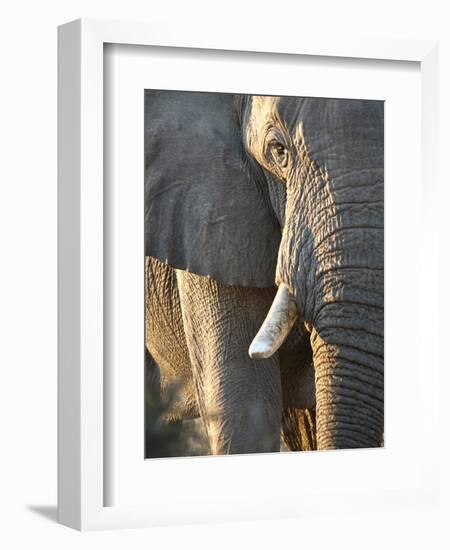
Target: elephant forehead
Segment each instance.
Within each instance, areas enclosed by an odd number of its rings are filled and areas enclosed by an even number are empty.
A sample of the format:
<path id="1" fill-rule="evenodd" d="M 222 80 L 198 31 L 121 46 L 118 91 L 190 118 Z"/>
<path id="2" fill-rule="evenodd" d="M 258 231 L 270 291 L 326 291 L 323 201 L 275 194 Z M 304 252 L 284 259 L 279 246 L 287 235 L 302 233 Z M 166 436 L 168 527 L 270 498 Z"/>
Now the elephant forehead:
<path id="1" fill-rule="evenodd" d="M 253 96 L 251 100 L 251 104 L 248 116 L 248 122 L 246 126 L 246 139 L 248 148 L 254 152 L 260 148 L 261 142 L 264 140 L 267 129 L 277 120 L 277 106 L 279 99 L 278 97 L 266 96 Z"/>
<path id="2" fill-rule="evenodd" d="M 337 144 L 350 141 L 355 142 L 383 142 L 383 101 L 377 101 L 346 99 L 302 98 L 282 97 L 277 104 L 279 117 L 286 125 L 291 135 L 295 135 L 301 127 L 305 138 L 313 149 L 324 150 Z"/>
<path id="3" fill-rule="evenodd" d="M 251 106 L 251 117 L 255 124 L 266 119 L 271 117 L 276 112 L 278 103 L 280 98 L 272 96 L 253 96 Z"/>

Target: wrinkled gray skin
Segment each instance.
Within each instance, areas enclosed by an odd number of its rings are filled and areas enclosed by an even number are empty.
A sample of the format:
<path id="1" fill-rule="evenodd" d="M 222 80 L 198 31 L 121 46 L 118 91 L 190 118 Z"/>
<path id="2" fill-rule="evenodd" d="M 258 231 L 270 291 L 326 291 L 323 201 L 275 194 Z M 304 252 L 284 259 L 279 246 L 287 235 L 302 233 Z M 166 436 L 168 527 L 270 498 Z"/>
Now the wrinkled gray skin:
<path id="1" fill-rule="evenodd" d="M 317 420 L 317 447 L 323 449 L 381 446 L 384 419 L 384 331 L 384 280 L 383 145 L 384 122 L 383 103 L 373 101 L 254 97 L 242 100 L 241 117 L 243 121 L 245 145 L 249 154 L 278 182 L 285 200 L 284 224 L 276 271 L 276 283 L 286 285 L 295 299 L 299 314 L 311 331 L 311 342 L 315 372 Z"/>
<path id="2" fill-rule="evenodd" d="M 268 360 L 252 360 L 248 354 L 248 347 L 267 313 L 275 294 L 275 272 L 284 213 L 283 193 L 272 191 L 279 187 L 246 152 L 243 145 L 244 100 L 229 95 L 146 91 L 145 145 L 146 295 L 147 303 L 146 346 L 159 368 L 159 376 L 153 377 L 163 395 L 176 386 L 178 398 L 167 413 L 167 421 L 201 416 L 213 454 L 279 451 L 282 421 L 285 439 L 291 449 L 310 449 L 315 447 L 315 393 L 310 344 L 301 323 L 297 324 L 282 349 Z"/>

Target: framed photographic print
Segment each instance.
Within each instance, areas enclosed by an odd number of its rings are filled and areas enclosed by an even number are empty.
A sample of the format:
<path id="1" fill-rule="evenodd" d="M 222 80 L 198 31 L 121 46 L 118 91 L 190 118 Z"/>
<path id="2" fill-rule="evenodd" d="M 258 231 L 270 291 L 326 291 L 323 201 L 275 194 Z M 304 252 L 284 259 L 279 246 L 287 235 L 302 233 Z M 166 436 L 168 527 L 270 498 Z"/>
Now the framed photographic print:
<path id="1" fill-rule="evenodd" d="M 270 38 L 216 28 L 194 39 L 187 30 L 142 23 L 80 20 L 59 28 L 59 522 L 82 530 L 291 516 L 357 508 L 367 510 L 433 502 L 437 489 L 434 438 L 436 407 L 417 408 L 423 397 L 436 393 L 437 359 L 428 324 L 438 305 L 423 293 L 436 268 L 436 250 L 428 246 L 436 229 L 431 198 L 435 181 L 437 44 L 417 41 L 315 40 L 313 36 Z M 426 432 L 430 445 L 419 445 Z"/>

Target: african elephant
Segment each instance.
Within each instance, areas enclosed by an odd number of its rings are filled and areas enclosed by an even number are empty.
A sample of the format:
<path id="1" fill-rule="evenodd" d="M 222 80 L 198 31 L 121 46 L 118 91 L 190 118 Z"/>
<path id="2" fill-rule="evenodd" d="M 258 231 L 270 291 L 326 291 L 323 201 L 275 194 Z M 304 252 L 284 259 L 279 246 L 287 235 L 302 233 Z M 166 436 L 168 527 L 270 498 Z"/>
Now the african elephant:
<path id="1" fill-rule="evenodd" d="M 295 322 L 301 318 L 310 331 L 315 372 L 318 449 L 381 446 L 384 421 L 384 152 L 384 111 L 382 102 L 374 101 L 260 97 L 243 98 L 240 113 L 246 150 L 278 184 L 285 199 L 285 218 L 276 271 L 277 296 L 265 321 L 250 348 L 250 356 L 257 358 L 271 357 L 281 344 Z"/>
<path id="2" fill-rule="evenodd" d="M 251 359 L 247 349 L 267 314 L 276 293 L 275 271 L 280 243 L 284 199 L 281 193 L 273 193 L 274 182 L 247 153 L 243 145 L 242 99 L 231 95 L 157 91 L 145 91 L 145 243 L 146 265 L 146 346 L 159 369 L 158 384 L 162 393 L 169 393 L 175 385 L 179 390 L 167 413 L 167 420 L 172 421 L 201 416 L 213 454 L 280 451 L 280 431 L 283 423 L 285 440 L 291 449 L 311 449 L 315 447 L 315 390 L 309 338 L 299 321 L 282 347 L 268 359 Z"/>

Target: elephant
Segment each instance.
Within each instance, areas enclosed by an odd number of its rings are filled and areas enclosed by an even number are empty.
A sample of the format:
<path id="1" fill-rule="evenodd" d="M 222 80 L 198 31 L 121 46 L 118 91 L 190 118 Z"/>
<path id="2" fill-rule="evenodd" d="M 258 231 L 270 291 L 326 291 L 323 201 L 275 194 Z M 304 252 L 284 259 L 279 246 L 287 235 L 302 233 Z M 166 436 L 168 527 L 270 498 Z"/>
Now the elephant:
<path id="1" fill-rule="evenodd" d="M 200 416 L 212 455 L 280 451 L 280 433 L 290 450 L 311 450 L 315 448 L 315 385 L 309 337 L 300 318 L 281 348 L 268 359 L 251 359 L 248 348 L 269 310 L 276 293 L 275 271 L 281 239 L 282 196 L 271 191 L 274 184 L 261 167 L 245 150 L 240 115 L 243 98 L 227 94 L 218 94 L 145 90 L 145 194 L 146 348 L 157 375 L 152 377 L 152 396 L 159 394 L 170 404 L 164 412 L 164 420 L 171 424 Z"/>
<path id="2" fill-rule="evenodd" d="M 265 321 L 250 347 L 249 354 L 255 358 L 270 358 L 280 346 L 297 320 L 302 319 L 309 332 L 315 373 L 317 425 L 317 449 L 381 447 L 384 430 L 384 105 L 379 101 L 254 96 L 243 101 L 240 116 L 244 130 L 243 139 L 247 153 L 282 187 L 285 200 L 285 216 L 276 270 L 277 296 Z"/>
<path id="3" fill-rule="evenodd" d="M 384 115 L 382 102 L 372 101 L 146 91 L 145 130 L 146 167 L 145 194 L 147 297 L 146 347 L 160 368 L 160 389 L 164 394 L 176 383 L 182 387 L 169 412 L 169 421 L 201 416 L 213 454 L 279 451 L 280 427 L 290 449 L 333 449 L 381 446 L 384 423 L 384 251 L 383 211 Z"/>

